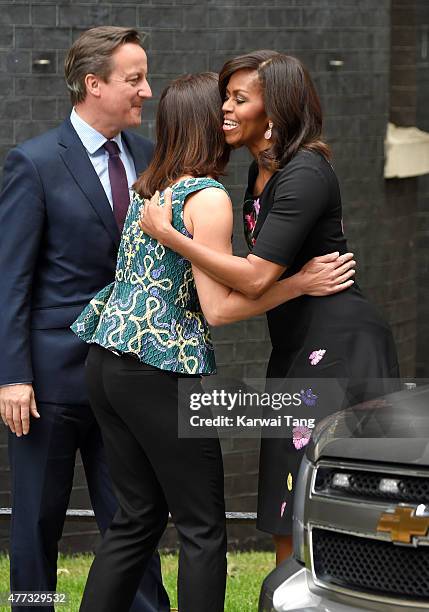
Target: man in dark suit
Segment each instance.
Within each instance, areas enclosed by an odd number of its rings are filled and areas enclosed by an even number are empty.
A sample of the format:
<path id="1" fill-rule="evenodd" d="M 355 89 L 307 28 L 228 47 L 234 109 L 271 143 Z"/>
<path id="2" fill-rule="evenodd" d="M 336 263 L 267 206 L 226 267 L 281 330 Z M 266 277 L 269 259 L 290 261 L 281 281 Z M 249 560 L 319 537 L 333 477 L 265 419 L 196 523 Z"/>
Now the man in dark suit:
<path id="1" fill-rule="evenodd" d="M 65 66 L 66 80 L 74 108 L 70 116 L 58 128 L 19 145 L 10 152 L 5 163 L 3 188 L 0 198 L 0 410 L 3 422 L 10 427 L 9 444 L 12 479 L 13 513 L 11 528 L 11 591 L 55 591 L 58 542 L 61 536 L 72 485 L 76 452 L 80 449 L 96 519 L 102 533 L 107 529 L 117 507 L 107 470 L 100 432 L 89 406 L 84 379 L 84 364 L 88 348 L 68 328 L 94 294 L 113 280 L 120 235 L 129 199 L 128 189 L 151 159 L 153 147 L 151 142 L 124 129 L 141 125 L 142 104 L 152 95 L 147 79 L 147 59 L 136 30 L 116 27 L 100 27 L 85 32 L 70 49 Z M 149 612 L 169 610 L 168 597 L 162 585 L 158 553 L 144 575 L 132 611 Z M 53 605 L 42 609 L 53 612 Z"/>

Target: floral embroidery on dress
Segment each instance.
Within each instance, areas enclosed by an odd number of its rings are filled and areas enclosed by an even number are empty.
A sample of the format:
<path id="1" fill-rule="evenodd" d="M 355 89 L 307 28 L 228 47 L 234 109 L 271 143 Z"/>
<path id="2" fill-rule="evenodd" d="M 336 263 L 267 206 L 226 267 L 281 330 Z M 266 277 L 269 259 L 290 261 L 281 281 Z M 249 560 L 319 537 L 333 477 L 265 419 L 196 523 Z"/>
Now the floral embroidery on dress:
<path id="1" fill-rule="evenodd" d="M 255 220 L 251 214 L 247 214 L 246 216 L 245 214 L 246 225 L 247 223 L 247 229 L 249 233 L 252 233 L 254 229 L 256 224 Z M 253 241 L 255 240 L 253 239 L 252 239 Z"/>
<path id="2" fill-rule="evenodd" d="M 256 216 L 258 216 L 260 211 L 260 202 L 258 197 L 256 200 L 255 198 L 253 205 L 255 212 Z"/>
<path id="3" fill-rule="evenodd" d="M 255 244 L 256 239 L 252 236 L 257 223 L 258 217 L 260 210 L 260 203 L 259 198 L 250 200 L 246 200 L 244 210 L 244 227 L 246 240 L 250 250 Z"/>
<path id="4" fill-rule="evenodd" d="M 303 389 L 300 391 L 300 395 L 302 400 L 304 404 L 311 407 L 316 405 L 317 400 L 318 396 L 313 393 L 311 388 L 308 389 L 304 391 Z"/>
<path id="5" fill-rule="evenodd" d="M 326 349 L 320 349 L 313 351 L 309 356 L 310 363 L 314 366 L 318 364 L 324 356 L 326 352 Z"/>
<path id="6" fill-rule="evenodd" d="M 286 480 L 286 487 L 283 494 L 284 499 L 283 500 L 280 506 L 280 515 L 281 519 L 283 517 L 288 503 L 287 498 L 291 496 L 288 495 L 292 492 L 293 488 L 293 477 L 291 473 L 289 472 L 287 477 Z"/>
<path id="7" fill-rule="evenodd" d="M 304 426 L 297 426 L 293 428 L 293 443 L 296 450 L 300 450 L 301 449 L 308 444 L 311 436 L 311 431 L 308 427 Z"/>

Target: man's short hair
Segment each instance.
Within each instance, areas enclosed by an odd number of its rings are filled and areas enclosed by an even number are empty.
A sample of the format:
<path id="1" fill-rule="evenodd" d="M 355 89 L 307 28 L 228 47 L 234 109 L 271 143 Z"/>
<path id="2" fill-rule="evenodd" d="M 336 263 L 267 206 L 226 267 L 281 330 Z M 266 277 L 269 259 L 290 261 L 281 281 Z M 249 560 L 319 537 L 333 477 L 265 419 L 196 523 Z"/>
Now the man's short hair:
<path id="1" fill-rule="evenodd" d="M 134 43 L 141 46 L 141 39 L 138 31 L 133 28 L 110 26 L 102 26 L 87 30 L 74 42 L 67 55 L 65 62 L 65 77 L 73 105 L 83 102 L 86 96 L 85 76 L 89 74 L 94 74 L 100 77 L 103 81 L 107 81 L 112 71 L 112 55 L 119 46 L 128 43 Z"/>

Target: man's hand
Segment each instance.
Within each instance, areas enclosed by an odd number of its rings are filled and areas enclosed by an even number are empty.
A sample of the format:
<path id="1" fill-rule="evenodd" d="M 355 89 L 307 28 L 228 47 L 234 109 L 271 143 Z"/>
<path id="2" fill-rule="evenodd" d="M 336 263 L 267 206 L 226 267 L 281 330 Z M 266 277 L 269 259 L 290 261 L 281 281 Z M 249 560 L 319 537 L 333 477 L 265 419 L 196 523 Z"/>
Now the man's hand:
<path id="1" fill-rule="evenodd" d="M 173 229 L 172 224 L 172 192 L 170 188 L 167 188 L 164 193 L 164 206 L 159 206 L 159 194 L 158 190 L 150 200 L 145 200 L 144 211 L 141 215 L 139 225 L 144 232 L 167 247 L 168 235 Z"/>
<path id="2" fill-rule="evenodd" d="M 7 386 L 0 387 L 0 411 L 1 417 L 5 425 L 10 427 L 11 431 L 19 437 L 23 434 L 28 434 L 30 427 L 30 415 L 36 418 L 41 418 L 37 410 L 33 388 L 31 384 L 16 384 Z"/>
<path id="3" fill-rule="evenodd" d="M 351 286 L 354 282 L 352 278 L 355 272 L 354 268 L 356 264 L 353 258 L 353 254 L 349 253 L 339 256 L 338 252 L 314 258 L 305 264 L 298 274 L 300 290 L 304 294 L 315 296 L 325 296 L 337 293 Z"/>

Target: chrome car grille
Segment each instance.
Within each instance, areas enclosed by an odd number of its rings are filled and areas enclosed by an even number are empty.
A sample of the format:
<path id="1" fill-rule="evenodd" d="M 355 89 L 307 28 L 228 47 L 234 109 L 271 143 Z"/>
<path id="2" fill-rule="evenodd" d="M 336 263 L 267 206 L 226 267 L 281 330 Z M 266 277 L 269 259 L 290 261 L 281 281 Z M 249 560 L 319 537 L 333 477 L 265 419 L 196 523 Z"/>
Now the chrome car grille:
<path id="1" fill-rule="evenodd" d="M 340 496 L 350 498 L 383 501 L 392 501 L 408 503 L 429 503 L 429 472 L 426 476 L 413 476 L 406 474 L 392 474 L 392 472 L 382 472 L 366 470 L 359 470 L 347 467 L 319 467 L 317 473 L 314 485 L 314 493 L 325 495 Z M 339 475 L 348 476 L 348 482 L 347 487 L 336 485 L 335 480 Z M 383 483 L 395 480 L 395 490 L 390 491 L 383 487 Z"/>
<path id="2" fill-rule="evenodd" d="M 315 465 L 307 482 L 307 499 L 304 509 L 304 518 L 310 553 L 306 560 L 316 586 L 370 600 L 376 600 L 388 605 L 399 600 L 412 607 L 420 607 L 423 600 L 426 606 L 429 602 L 429 525 L 426 533 L 418 530 L 414 533 L 413 528 L 418 522 L 417 517 L 429 517 L 429 469 L 425 466 L 406 466 L 337 460 L 322 459 Z M 406 517 L 398 522 L 386 520 L 389 515 Z M 402 521 L 401 530 L 389 529 L 390 525 L 398 525 Z M 406 507 L 405 515 L 399 511 Z"/>
<path id="3" fill-rule="evenodd" d="M 415 600 L 429 599 L 429 546 L 411 547 L 397 546 L 391 543 L 337 532 L 326 529 L 313 528 L 312 533 L 313 568 L 316 578 L 322 582 L 353 590 L 382 596 L 386 595 Z"/>

